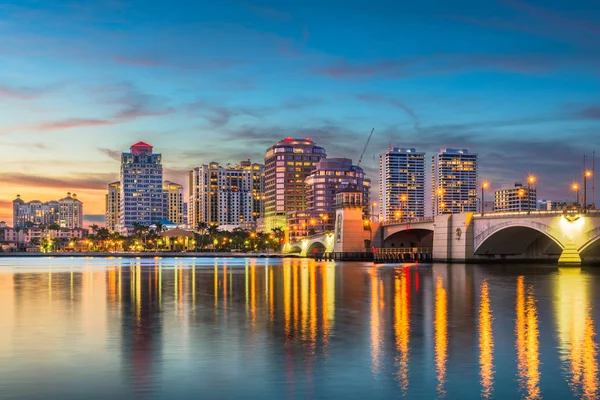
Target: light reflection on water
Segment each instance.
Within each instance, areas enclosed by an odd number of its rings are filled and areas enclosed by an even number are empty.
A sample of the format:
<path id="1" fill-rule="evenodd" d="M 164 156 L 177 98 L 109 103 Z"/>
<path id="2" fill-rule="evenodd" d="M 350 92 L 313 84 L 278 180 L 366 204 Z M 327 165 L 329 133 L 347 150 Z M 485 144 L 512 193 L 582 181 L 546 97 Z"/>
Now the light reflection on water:
<path id="1" fill-rule="evenodd" d="M 599 316 L 596 288 L 600 286 L 600 271 L 591 268 L 562 270 L 551 266 L 505 267 L 466 265 L 374 266 L 368 263 L 336 263 L 307 260 L 223 259 L 1 259 L 0 264 L 0 398 L 180 398 L 201 395 L 205 398 L 460 398 L 569 398 L 598 399 L 598 351 L 595 327 Z"/>

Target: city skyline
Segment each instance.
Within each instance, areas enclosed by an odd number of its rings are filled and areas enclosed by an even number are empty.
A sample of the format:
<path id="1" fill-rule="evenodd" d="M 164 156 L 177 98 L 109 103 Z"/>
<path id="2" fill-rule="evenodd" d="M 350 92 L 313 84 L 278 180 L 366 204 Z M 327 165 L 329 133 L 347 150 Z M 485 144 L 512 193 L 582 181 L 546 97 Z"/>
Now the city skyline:
<path id="1" fill-rule="evenodd" d="M 285 136 L 312 138 L 328 151 L 328 157 L 347 157 L 356 162 L 371 127 L 376 129 L 362 166 L 373 182 L 372 194 L 379 194 L 377 157 L 389 147 L 415 147 L 431 156 L 442 147 L 468 148 L 479 155 L 480 178 L 490 180 L 492 188 L 524 180 L 531 172 L 537 176 L 538 198 L 572 199 L 571 182 L 580 180 L 584 151 L 590 159 L 600 120 L 600 106 L 595 98 L 600 83 L 594 68 L 598 60 L 599 12 L 586 1 L 575 11 L 561 2 L 525 3 L 508 0 L 490 4 L 451 5 L 438 2 L 404 5 L 385 2 L 367 7 L 354 3 L 348 5 L 299 3 L 184 3 L 175 10 L 160 2 L 150 4 L 97 1 L 86 5 L 57 2 L 48 5 L 19 2 L 1 7 L 0 20 L 4 66 L 0 79 L 0 104 L 6 117 L 0 123 L 0 143 L 5 158 L 0 168 L 0 220 L 10 221 L 12 202 L 18 193 L 24 198 L 47 201 L 75 191 L 85 204 L 87 224 L 103 220 L 106 185 L 117 180 L 116 159 L 132 143 L 145 139 L 161 151 L 165 161 L 164 179 L 185 184 L 188 170 L 211 161 L 230 162 L 247 159 L 263 163 L 265 149 Z M 368 11 L 369 23 L 361 18 Z"/>

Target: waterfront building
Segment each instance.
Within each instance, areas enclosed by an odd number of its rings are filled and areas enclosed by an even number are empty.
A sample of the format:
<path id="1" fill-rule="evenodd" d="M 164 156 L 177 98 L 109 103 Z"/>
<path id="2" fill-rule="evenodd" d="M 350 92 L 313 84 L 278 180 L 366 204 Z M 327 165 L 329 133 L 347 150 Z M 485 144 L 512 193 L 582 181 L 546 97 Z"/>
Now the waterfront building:
<path id="1" fill-rule="evenodd" d="M 13 225 L 17 228 L 22 228 L 43 225 L 50 225 L 55 224 L 62 228 L 74 229 L 83 227 L 83 203 L 77 199 L 76 195 L 69 192 L 66 197 L 59 200 L 53 200 L 44 203 L 38 200 L 33 200 L 29 202 L 22 201 L 19 194 L 13 202 Z"/>
<path id="2" fill-rule="evenodd" d="M 118 231 L 123 234 L 128 234 L 135 223 L 139 223 L 148 226 L 161 221 L 165 216 L 165 210 L 163 188 L 163 178 L 162 155 L 158 153 L 153 153 L 153 146 L 141 141 L 132 145 L 129 152 L 123 152 L 121 158 L 120 185 L 120 202 Z"/>
<path id="3" fill-rule="evenodd" d="M 433 214 L 456 214 L 466 212 L 477 212 L 478 194 L 477 154 L 468 152 L 468 149 L 456 149 L 444 148 L 437 154 L 432 157 L 432 208 Z"/>
<path id="4" fill-rule="evenodd" d="M 219 226 L 237 227 L 254 225 L 258 219 L 262 217 L 262 188 L 264 184 L 263 166 L 259 164 L 253 164 L 248 161 L 234 166 L 228 164 L 224 167 L 218 163 L 214 162 L 194 168 L 188 175 L 189 181 L 188 204 L 188 224 L 192 227 L 196 227 L 201 222 Z"/>
<path id="5" fill-rule="evenodd" d="M 425 216 L 425 153 L 417 152 L 415 148 L 394 148 L 389 148 L 387 152 L 380 155 L 380 221 L 403 221 L 415 218 L 421 218 Z"/>
<path id="6" fill-rule="evenodd" d="M 166 214 L 166 219 L 177 225 L 184 225 L 184 212 L 183 189 L 183 185 L 169 181 L 163 181 L 163 189 Z"/>
<path id="7" fill-rule="evenodd" d="M 71 229 L 83 228 L 83 203 L 78 199 L 76 194 L 67 193 L 66 197 L 59 200 L 59 216 L 57 224 L 62 228 Z"/>
<path id="8" fill-rule="evenodd" d="M 305 210 L 307 206 L 305 180 L 316 167 L 318 162 L 326 157 L 326 150 L 319 146 L 309 138 L 299 139 L 288 137 L 276 143 L 265 152 L 265 170 L 264 187 L 265 191 L 264 206 L 264 225 L 267 232 L 276 227 L 285 227 L 288 223 L 287 218 L 289 212 Z"/>
<path id="9" fill-rule="evenodd" d="M 120 199 L 120 182 L 116 181 L 108 184 L 108 192 L 105 196 L 105 216 L 106 228 L 111 232 L 115 232 L 119 223 Z"/>
<path id="10" fill-rule="evenodd" d="M 341 190 L 350 186 L 363 193 L 363 204 L 368 205 L 369 201 L 371 181 L 365 177 L 364 171 L 359 167 L 352 164 L 352 159 L 342 158 L 330 158 L 320 160 L 315 168 L 305 180 L 306 194 L 306 209 L 292 211 L 287 214 L 290 238 L 305 237 L 312 232 L 333 231 L 335 220 L 336 194 Z M 368 215 L 369 210 L 366 206 L 363 214 Z"/>
<path id="11" fill-rule="evenodd" d="M 513 187 L 509 187 L 505 186 L 500 189 L 495 191 L 494 202 L 494 212 L 504 212 L 527 211 L 537 210 L 537 193 L 536 189 L 532 187 L 528 190 L 527 186 L 524 187 L 522 183 L 515 183 Z"/>

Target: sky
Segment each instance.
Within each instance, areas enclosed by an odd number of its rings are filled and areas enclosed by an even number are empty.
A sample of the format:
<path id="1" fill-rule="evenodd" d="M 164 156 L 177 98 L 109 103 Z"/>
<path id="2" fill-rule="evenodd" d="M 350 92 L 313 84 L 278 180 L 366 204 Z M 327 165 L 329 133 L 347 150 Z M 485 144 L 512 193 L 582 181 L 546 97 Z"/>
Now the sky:
<path id="1" fill-rule="evenodd" d="M 83 201 L 87 223 L 103 220 L 106 184 L 118 179 L 120 154 L 140 139 L 152 144 L 164 159 L 165 178 L 185 184 L 187 170 L 207 162 L 235 163 L 249 158 L 260 163 L 268 146 L 285 137 L 309 137 L 327 149 L 328 156 L 358 159 L 371 128 L 376 130 L 361 165 L 377 186 L 378 155 L 390 146 L 414 147 L 431 155 L 443 147 L 466 148 L 479 155 L 480 178 L 489 180 L 493 188 L 523 180 L 530 172 L 537 176 L 538 198 L 575 200 L 570 184 L 580 179 L 584 157 L 600 146 L 600 0 L 561 1 L 473 0 L 431 1 L 340 0 L 234 1 L 93 0 L 87 1 L 0 1 L 0 220 L 12 221 L 11 203 L 18 193 L 25 201 L 58 199 L 73 191 Z"/>

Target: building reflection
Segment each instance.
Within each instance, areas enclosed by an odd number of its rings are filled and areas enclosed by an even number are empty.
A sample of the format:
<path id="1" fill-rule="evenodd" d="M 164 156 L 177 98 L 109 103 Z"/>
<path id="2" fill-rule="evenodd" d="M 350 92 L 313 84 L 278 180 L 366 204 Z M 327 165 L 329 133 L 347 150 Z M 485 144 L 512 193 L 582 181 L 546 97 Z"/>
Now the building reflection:
<path id="1" fill-rule="evenodd" d="M 539 341 L 538 318 L 534 295 L 534 288 L 532 284 L 525 287 L 524 276 L 518 276 L 517 281 L 516 304 L 516 336 L 517 358 L 517 365 L 521 389 L 527 399 L 537 399 L 541 397 L 539 385 L 540 379 L 539 364 Z"/>
<path id="2" fill-rule="evenodd" d="M 570 380 L 569 384 L 574 396 L 584 399 L 598 399 L 598 375 L 597 344 L 595 340 L 595 328 L 593 320 L 589 282 L 583 274 L 580 268 L 561 268 L 555 281 L 556 289 L 556 296 L 560 301 L 555 302 L 557 328 L 562 360 L 566 365 Z"/>
<path id="3" fill-rule="evenodd" d="M 494 373 L 493 358 L 494 343 L 493 336 L 492 323 L 493 319 L 489 295 L 489 287 L 486 279 L 481 284 L 480 306 L 479 313 L 479 346 L 480 354 L 479 358 L 480 364 L 480 373 L 482 392 L 482 398 L 488 398 L 492 395 L 493 387 L 493 377 Z"/>
<path id="4" fill-rule="evenodd" d="M 438 397 L 445 397 L 446 368 L 448 346 L 447 325 L 447 295 L 442 276 L 436 276 L 435 297 L 435 311 L 434 320 L 435 342 L 435 361 L 438 385 L 437 387 Z"/>
<path id="5" fill-rule="evenodd" d="M 409 360 L 410 321 L 410 288 L 409 279 L 410 277 L 408 267 L 399 269 L 394 281 L 394 309 L 395 313 L 394 318 L 394 328 L 396 340 L 396 349 L 398 354 L 396 362 L 398 370 L 397 375 L 397 379 L 404 394 L 407 391 L 409 382 L 408 378 Z"/>
<path id="6" fill-rule="evenodd" d="M 381 350 L 383 339 L 381 332 L 381 319 L 380 310 L 383 306 L 382 301 L 380 301 L 380 294 L 383 295 L 383 291 L 380 287 L 380 283 L 378 275 L 377 268 L 374 266 L 368 270 L 370 285 L 370 292 L 371 296 L 370 301 L 371 314 L 370 321 L 371 353 L 372 365 L 371 370 L 374 375 L 378 375 L 381 370 Z"/>

